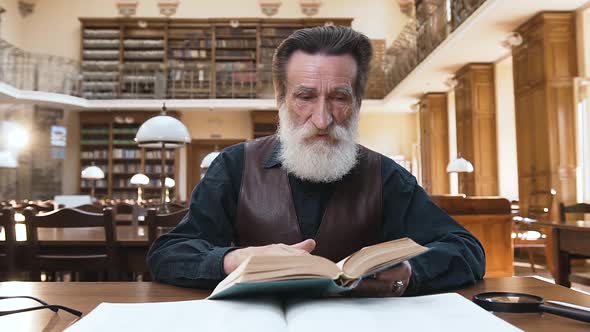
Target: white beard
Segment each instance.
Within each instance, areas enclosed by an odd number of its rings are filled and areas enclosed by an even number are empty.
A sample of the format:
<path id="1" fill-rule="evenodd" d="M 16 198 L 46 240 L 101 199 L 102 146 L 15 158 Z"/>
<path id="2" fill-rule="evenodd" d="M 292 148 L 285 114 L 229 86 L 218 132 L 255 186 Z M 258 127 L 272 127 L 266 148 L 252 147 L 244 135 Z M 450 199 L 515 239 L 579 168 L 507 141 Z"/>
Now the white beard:
<path id="1" fill-rule="evenodd" d="M 331 142 L 321 140 L 310 143 L 305 140 L 315 135 L 320 131 L 310 122 L 298 127 L 294 123 L 284 103 L 279 110 L 279 123 L 278 134 L 281 144 L 280 158 L 283 169 L 301 179 L 316 182 L 330 183 L 342 179 L 357 163 L 358 148 L 357 144 L 358 130 L 358 110 L 354 111 L 350 118 L 342 125 L 332 125 L 327 131 L 328 135 L 332 138 Z"/>

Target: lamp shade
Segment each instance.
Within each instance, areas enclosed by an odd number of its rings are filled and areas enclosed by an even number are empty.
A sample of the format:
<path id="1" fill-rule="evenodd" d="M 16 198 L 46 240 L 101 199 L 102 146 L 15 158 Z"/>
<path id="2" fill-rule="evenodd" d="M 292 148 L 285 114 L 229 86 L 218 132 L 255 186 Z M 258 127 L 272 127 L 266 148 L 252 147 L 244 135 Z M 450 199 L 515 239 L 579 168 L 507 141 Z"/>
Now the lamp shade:
<path id="1" fill-rule="evenodd" d="M 455 159 L 450 162 L 447 167 L 447 172 L 450 173 L 457 173 L 466 172 L 470 173 L 474 171 L 474 167 L 473 167 L 472 163 L 460 156 L 457 156 L 459 157 Z"/>
<path id="2" fill-rule="evenodd" d="M 136 173 L 138 174 L 133 175 L 130 180 L 130 183 L 136 185 L 146 185 L 149 183 L 149 179 L 146 175 L 141 173 Z"/>
<path id="3" fill-rule="evenodd" d="M 171 178 L 167 177 L 165 179 L 165 185 L 167 188 L 171 188 L 175 186 L 175 180 Z"/>
<path id="4" fill-rule="evenodd" d="M 141 125 L 136 135 L 135 140 L 139 146 L 146 147 L 161 147 L 161 143 L 165 143 L 165 147 L 169 148 L 173 148 L 190 142 L 190 135 L 187 128 L 182 122 L 175 118 L 167 115 L 159 115 L 149 119 Z"/>
<path id="5" fill-rule="evenodd" d="M 84 179 L 103 179 L 105 175 L 103 171 L 99 167 L 95 166 L 90 166 L 81 171 L 81 177 Z"/>
<path id="6" fill-rule="evenodd" d="M 220 153 L 221 152 L 215 151 L 206 155 L 203 159 L 200 166 L 202 168 L 209 168 L 212 163 Z"/>
<path id="7" fill-rule="evenodd" d="M 18 164 L 16 157 L 10 152 L 8 151 L 0 151 L 0 168 L 17 168 Z"/>

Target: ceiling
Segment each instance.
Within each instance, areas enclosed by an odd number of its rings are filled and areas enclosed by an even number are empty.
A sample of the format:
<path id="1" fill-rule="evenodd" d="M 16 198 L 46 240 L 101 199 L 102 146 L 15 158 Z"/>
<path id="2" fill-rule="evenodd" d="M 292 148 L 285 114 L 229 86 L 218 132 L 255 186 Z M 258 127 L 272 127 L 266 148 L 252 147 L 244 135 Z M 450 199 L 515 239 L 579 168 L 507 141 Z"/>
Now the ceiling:
<path id="1" fill-rule="evenodd" d="M 388 111 L 401 112 L 407 112 L 411 110 L 411 106 L 416 103 L 421 95 L 427 92 L 443 92 L 449 90 L 444 82 L 466 63 L 475 62 L 495 62 L 509 55 L 510 50 L 500 45 L 506 36 L 537 13 L 544 10 L 571 11 L 583 8 L 589 4 L 589 0 L 488 0 L 459 27 L 397 86 L 384 98 L 384 106 Z"/>

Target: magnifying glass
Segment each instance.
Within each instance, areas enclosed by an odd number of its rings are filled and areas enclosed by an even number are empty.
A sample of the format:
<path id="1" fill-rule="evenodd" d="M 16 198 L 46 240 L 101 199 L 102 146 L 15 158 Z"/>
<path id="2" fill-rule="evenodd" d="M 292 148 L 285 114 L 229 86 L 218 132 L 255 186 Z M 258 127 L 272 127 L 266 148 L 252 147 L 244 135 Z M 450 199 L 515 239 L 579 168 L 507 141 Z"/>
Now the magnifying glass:
<path id="1" fill-rule="evenodd" d="M 498 312 L 521 313 L 548 313 L 585 322 L 590 322 L 590 311 L 588 310 L 574 308 L 575 305 L 563 303 L 565 304 L 549 303 L 545 302 L 543 298 L 533 295 L 521 293 L 501 292 L 488 292 L 478 294 L 473 297 L 473 301 L 481 307 L 489 311 Z"/>

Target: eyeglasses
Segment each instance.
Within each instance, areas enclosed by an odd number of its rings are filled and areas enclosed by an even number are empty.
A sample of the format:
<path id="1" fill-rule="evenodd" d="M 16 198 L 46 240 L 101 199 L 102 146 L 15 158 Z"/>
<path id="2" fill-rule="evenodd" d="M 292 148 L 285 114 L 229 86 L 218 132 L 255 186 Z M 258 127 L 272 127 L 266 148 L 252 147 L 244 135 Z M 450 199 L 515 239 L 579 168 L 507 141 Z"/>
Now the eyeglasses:
<path id="1" fill-rule="evenodd" d="M 31 299 L 43 305 L 21 309 L 4 311 L 0 311 L 0 316 L 2 316 L 19 313 L 43 309 L 49 309 L 56 313 L 60 309 L 76 316 L 80 317 L 84 314 L 77 310 L 67 307 L 59 305 L 51 305 L 37 298 L 29 296 L 0 296 L 0 300 L 9 299 Z"/>

